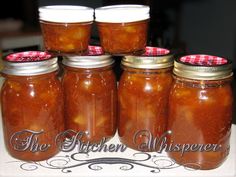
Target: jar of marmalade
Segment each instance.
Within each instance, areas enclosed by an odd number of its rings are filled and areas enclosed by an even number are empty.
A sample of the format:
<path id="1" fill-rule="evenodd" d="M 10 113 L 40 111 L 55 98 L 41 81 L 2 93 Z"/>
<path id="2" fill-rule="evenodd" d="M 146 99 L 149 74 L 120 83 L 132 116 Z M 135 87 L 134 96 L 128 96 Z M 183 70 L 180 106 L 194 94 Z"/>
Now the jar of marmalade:
<path id="1" fill-rule="evenodd" d="M 58 67 L 57 62 L 57 58 L 53 58 L 53 56 L 45 52 L 31 51 L 27 52 L 15 53 L 7 56 L 4 61 L 4 67 L 1 74 L 5 77 L 1 92 L 1 104 L 5 143 L 8 152 L 14 157 L 21 160 L 30 161 L 36 161 L 45 160 L 57 154 L 59 151 L 55 143 L 55 138 L 57 134 L 64 130 L 63 95 L 61 85 L 56 75 Z"/>
<path id="2" fill-rule="evenodd" d="M 147 36 L 149 17 L 149 7 L 142 5 L 116 5 L 112 6 L 108 6 L 97 8 L 95 10 L 95 20 L 97 23 L 101 44 L 102 47 L 105 52 L 110 54 L 117 55 L 130 54 L 128 55 L 137 54 L 141 54 L 145 52 L 145 49 L 147 40 Z"/>
<path id="3" fill-rule="evenodd" d="M 109 55 L 103 55 L 101 51 L 101 47 L 91 46 L 89 48 L 89 55 L 85 56 L 74 56 L 64 57 L 63 61 L 64 67 L 64 74 L 62 80 L 64 89 L 65 103 L 65 109 L 66 129 L 70 129 L 76 132 L 81 132 L 83 136 L 82 135 L 81 141 L 93 143 L 98 143 L 104 138 L 108 139 L 114 136 L 116 129 L 116 117 L 117 95 L 116 80 L 112 68 L 114 61 Z"/>
<path id="4" fill-rule="evenodd" d="M 167 123 L 167 111 L 169 91 L 172 81 L 172 74 L 173 58 L 168 49 L 148 47 L 147 46 L 145 55 L 139 56 L 126 56 L 122 61 L 124 71 L 119 82 L 118 93 L 118 111 L 119 119 L 118 132 L 121 142 L 133 149 L 141 151 L 157 151 L 158 147 L 151 143 L 155 137 L 159 137 L 166 131 Z"/>
<path id="5" fill-rule="evenodd" d="M 58 5 L 54 6 L 45 6 L 39 8 L 39 18 L 43 37 L 44 41 L 44 46 L 47 51 L 53 52 L 59 54 L 82 54 L 87 51 L 88 45 L 90 38 L 91 26 L 92 26 L 94 10 L 91 8 L 80 6 L 67 6 Z"/>
<path id="6" fill-rule="evenodd" d="M 230 146 L 229 143 L 231 127 L 232 113 L 232 108 L 233 96 L 230 83 L 232 78 L 232 65 L 230 61 L 220 57 L 205 55 L 189 55 L 178 59 L 174 64 L 174 83 L 171 89 L 169 101 L 169 111 L 168 130 L 172 130 L 169 136 L 169 144 L 173 146 L 180 146 L 179 151 L 172 151 L 168 152 L 168 155 L 179 164 L 192 168 L 207 170 L 208 169 L 213 169 L 221 165 L 228 155 Z"/>

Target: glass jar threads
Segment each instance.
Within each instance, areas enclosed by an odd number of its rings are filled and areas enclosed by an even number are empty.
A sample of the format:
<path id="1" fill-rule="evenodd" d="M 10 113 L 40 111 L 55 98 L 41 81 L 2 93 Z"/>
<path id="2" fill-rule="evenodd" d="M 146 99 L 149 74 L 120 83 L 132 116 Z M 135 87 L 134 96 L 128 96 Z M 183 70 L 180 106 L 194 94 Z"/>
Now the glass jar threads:
<path id="1" fill-rule="evenodd" d="M 8 152 L 15 158 L 27 161 L 36 161 L 45 160 L 55 155 L 59 151 L 55 143 L 55 139 L 56 135 L 64 130 L 64 108 L 62 90 L 61 85 L 56 76 L 57 70 L 58 69 L 57 58 L 53 58 L 53 56 L 45 52 L 32 51 L 26 52 L 11 54 L 6 57 L 4 61 L 4 67 L 1 74 L 5 77 L 1 92 L 1 103 L 5 142 Z"/>
<path id="2" fill-rule="evenodd" d="M 81 6 L 71 6 L 58 5 L 54 6 L 45 6 L 39 8 L 39 17 L 44 43 L 45 49 L 50 52 L 66 54 L 82 54 L 87 52 L 88 44 L 90 39 L 91 27 L 92 26 L 94 10 L 92 8 Z"/>
<path id="3" fill-rule="evenodd" d="M 148 26 L 149 16 L 149 7 L 142 5 L 116 5 L 112 6 L 108 6 L 97 8 L 95 10 L 95 20 L 98 27 L 99 34 L 102 48 L 106 53 L 119 55 L 126 54 L 140 54 L 144 52 L 146 46 Z"/>
<path id="4" fill-rule="evenodd" d="M 169 50 L 158 48 L 146 47 L 146 53 L 142 56 L 125 56 L 122 62 L 124 71 L 119 82 L 118 93 L 118 111 L 119 119 L 118 132 L 121 142 L 131 148 L 142 151 L 157 151 L 158 147 L 150 145 L 151 137 L 159 137 L 166 131 L 167 125 L 167 116 L 168 96 L 172 81 L 172 74 L 173 58 L 170 54 Z"/>
<path id="5" fill-rule="evenodd" d="M 65 101 L 65 109 L 66 129 L 70 129 L 79 132 L 79 131 L 83 133 L 82 140 L 88 142 L 95 143 L 99 142 L 104 138 L 108 139 L 114 136 L 116 129 L 116 117 L 117 95 L 116 80 L 112 68 L 114 61 L 109 55 L 103 55 L 98 51 L 102 49 L 98 47 L 92 47 L 89 52 L 91 56 L 71 56 L 63 58 L 64 70 L 63 82 Z"/>
<path id="6" fill-rule="evenodd" d="M 229 143 L 232 115 L 232 107 L 233 97 L 231 88 L 232 66 L 231 62 L 223 58 L 214 56 L 204 55 L 192 55 L 188 56 L 185 56 L 174 62 L 174 83 L 171 89 L 169 101 L 169 114 L 168 129 L 172 132 L 169 136 L 169 143 L 173 145 L 179 144 L 181 147 L 185 144 L 189 144 L 189 149 L 185 152 L 175 151 L 168 152 L 169 156 L 178 163 L 188 167 L 200 169 L 213 169 L 219 166 L 226 158 L 229 152 Z M 200 145 L 205 148 L 201 149 L 197 149 Z M 195 149 L 191 148 L 194 144 Z"/>

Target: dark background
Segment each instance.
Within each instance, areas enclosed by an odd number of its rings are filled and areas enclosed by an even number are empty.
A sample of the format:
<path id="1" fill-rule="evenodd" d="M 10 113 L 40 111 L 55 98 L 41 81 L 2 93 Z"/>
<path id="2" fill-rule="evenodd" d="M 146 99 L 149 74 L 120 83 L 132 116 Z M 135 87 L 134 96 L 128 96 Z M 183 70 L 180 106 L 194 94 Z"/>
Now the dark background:
<path id="1" fill-rule="evenodd" d="M 10 0 L 1 1 L 0 10 L 0 20 L 3 19 L 10 18 L 22 20 L 24 24 L 21 31 L 26 32 L 36 31 L 40 32 L 38 20 L 38 7 L 40 6 L 58 4 L 82 5 L 92 7 L 94 8 L 106 5 L 119 4 L 142 4 L 149 5 L 151 9 L 151 15 L 149 32 L 148 37 L 148 45 L 169 48 L 178 56 L 188 54 L 196 54 L 201 53 L 222 56 L 227 58 L 233 61 L 233 67 L 236 71 L 236 0 L 37 0 L 18 0 L 16 1 Z M 96 28 L 94 25 L 91 41 L 91 44 L 99 44 L 99 40 Z M 116 69 L 119 76 L 119 67 L 119 60 L 117 60 Z M 235 89 L 236 83 L 234 80 L 233 85 Z M 234 115 L 234 123 L 236 123 L 236 118 Z M 234 109 L 236 112 L 236 105 Z"/>

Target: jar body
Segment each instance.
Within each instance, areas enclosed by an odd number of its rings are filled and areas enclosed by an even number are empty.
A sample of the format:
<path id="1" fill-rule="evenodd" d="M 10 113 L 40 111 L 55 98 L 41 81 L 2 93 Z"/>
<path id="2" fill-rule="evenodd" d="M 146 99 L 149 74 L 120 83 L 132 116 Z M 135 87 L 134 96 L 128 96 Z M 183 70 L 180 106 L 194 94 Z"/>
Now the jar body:
<path id="1" fill-rule="evenodd" d="M 97 22 L 98 29 L 102 48 L 106 53 L 113 54 L 140 54 L 144 52 L 145 50 L 147 38 L 148 22 L 150 20 L 141 20 L 143 21 L 131 22 L 119 23 Z"/>
<path id="2" fill-rule="evenodd" d="M 129 147 L 137 150 L 146 151 L 157 151 L 159 147 L 150 146 L 151 137 L 159 137 L 166 131 L 167 121 L 167 113 L 168 97 L 170 88 L 172 81 L 172 76 L 171 71 L 172 67 L 165 69 L 143 70 L 145 69 L 133 69 L 126 67 L 122 75 L 120 80 L 118 92 L 119 107 L 119 122 L 118 131 L 121 142 L 125 144 Z M 146 132 L 145 136 L 141 136 L 140 131 L 144 131 Z"/>
<path id="3" fill-rule="evenodd" d="M 199 151 L 193 152 L 193 151 L 181 153 L 182 152 L 168 152 L 168 155 L 178 163 L 192 168 L 209 169 L 213 169 L 219 166 L 226 158 L 229 152 L 229 142 L 232 117 L 232 107 L 233 97 L 230 83 L 230 79 L 211 81 L 205 81 L 185 79 L 177 76 L 175 76 L 175 80 L 170 92 L 169 105 L 169 111 L 168 130 L 173 131 L 169 137 L 169 143 L 182 145 L 185 144 L 201 144 L 205 145 L 210 144 L 215 144 L 220 146 L 219 150 L 215 151 Z"/>
<path id="4" fill-rule="evenodd" d="M 108 139 L 114 136 L 116 129 L 116 116 L 117 96 L 116 81 L 115 76 L 112 70 L 111 66 L 99 68 L 86 69 L 80 68 L 76 68 L 65 66 L 63 79 L 63 83 L 65 99 L 65 107 L 66 129 L 71 129 L 77 132 L 81 131 L 83 133 L 87 132 L 88 134 L 83 136 L 81 140 L 86 141 L 93 143 L 99 142 L 104 138 Z"/>
<path id="5" fill-rule="evenodd" d="M 64 131 L 64 113 L 63 94 L 60 82 L 57 78 L 55 72 L 51 73 L 34 76 L 17 76 L 7 75 L 1 91 L 2 113 L 4 132 L 5 143 L 8 151 L 15 158 L 27 161 L 36 161 L 45 160 L 60 152 L 55 143 L 55 138 L 60 132 Z"/>
<path id="6" fill-rule="evenodd" d="M 82 54 L 86 52 L 88 47 L 88 44 L 90 39 L 92 22 L 70 23 L 61 23 L 42 21 L 41 19 L 40 23 L 43 37 L 44 41 L 44 45 L 46 50 L 54 53 L 63 54 Z"/>

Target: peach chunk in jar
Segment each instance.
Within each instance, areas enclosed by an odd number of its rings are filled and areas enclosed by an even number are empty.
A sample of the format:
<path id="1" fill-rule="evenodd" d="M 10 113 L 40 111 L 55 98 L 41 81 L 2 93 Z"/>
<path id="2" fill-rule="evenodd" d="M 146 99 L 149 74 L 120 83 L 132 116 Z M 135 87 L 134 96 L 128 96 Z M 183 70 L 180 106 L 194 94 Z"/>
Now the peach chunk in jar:
<path id="1" fill-rule="evenodd" d="M 91 28 L 92 22 L 82 23 L 55 23 L 43 21 L 40 22 L 44 41 L 45 49 L 51 52 L 57 53 L 74 54 L 82 54 L 86 52 L 88 47 L 88 45 L 90 38 Z"/>
<path id="2" fill-rule="evenodd" d="M 101 43 L 102 46 L 105 52 L 112 54 L 140 54 L 144 52 L 146 44 L 147 32 L 148 25 L 147 27 L 148 21 L 146 20 L 144 21 L 137 22 L 123 23 L 107 23 L 97 22 L 100 37 Z"/>

